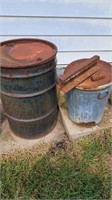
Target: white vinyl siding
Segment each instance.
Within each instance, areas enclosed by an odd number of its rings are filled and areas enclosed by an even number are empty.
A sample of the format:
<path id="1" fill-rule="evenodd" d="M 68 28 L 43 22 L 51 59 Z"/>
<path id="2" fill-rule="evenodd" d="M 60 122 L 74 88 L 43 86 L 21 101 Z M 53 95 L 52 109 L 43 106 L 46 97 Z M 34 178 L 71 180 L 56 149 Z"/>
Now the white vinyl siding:
<path id="1" fill-rule="evenodd" d="M 0 9 L 0 41 L 11 39 L 22 38 L 36 38 L 45 39 L 55 43 L 58 47 L 58 51 L 57 60 L 58 64 L 57 66 L 58 70 L 66 67 L 68 63 L 72 62 L 72 61 L 77 59 L 90 57 L 94 55 L 99 55 L 103 61 L 112 62 L 112 0 L 1 0 L 0 3 L 1 8 Z"/>

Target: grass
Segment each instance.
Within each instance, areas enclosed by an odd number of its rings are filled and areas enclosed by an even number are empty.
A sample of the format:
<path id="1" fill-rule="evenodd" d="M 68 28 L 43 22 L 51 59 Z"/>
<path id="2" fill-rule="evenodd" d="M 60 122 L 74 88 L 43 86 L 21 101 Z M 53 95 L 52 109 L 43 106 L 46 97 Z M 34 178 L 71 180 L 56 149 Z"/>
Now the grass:
<path id="1" fill-rule="evenodd" d="M 87 200 L 96 199 L 111 199 L 110 195 L 111 187 L 111 172 L 110 165 L 111 157 L 110 153 L 111 141 L 111 133 L 109 129 L 101 133 L 89 136 L 84 138 L 78 139 L 73 142 L 66 139 L 62 142 L 57 143 L 52 145 L 48 144 L 44 144 L 29 151 L 22 152 L 18 152 L 9 156 L 3 156 L 1 167 L 2 174 L 1 181 L 1 199 L 22 199 L 26 200 L 37 199 L 89 199 Z"/>

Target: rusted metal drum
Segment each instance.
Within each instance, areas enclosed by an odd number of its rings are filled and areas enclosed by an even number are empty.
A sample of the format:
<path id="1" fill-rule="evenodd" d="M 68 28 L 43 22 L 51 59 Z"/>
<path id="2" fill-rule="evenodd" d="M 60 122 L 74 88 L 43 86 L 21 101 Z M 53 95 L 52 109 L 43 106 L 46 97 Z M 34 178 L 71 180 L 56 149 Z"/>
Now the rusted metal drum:
<path id="1" fill-rule="evenodd" d="M 58 111 L 56 89 L 56 59 L 57 47 L 52 43 L 44 40 L 34 39 L 16 39 L 18 40 L 13 40 L 2 42 L 0 47 L 1 51 L 1 96 L 4 109 L 6 115 L 10 125 L 10 127 L 15 134 L 20 137 L 25 138 L 32 139 L 40 137 L 48 133 L 52 130 L 56 123 Z"/>
<path id="2" fill-rule="evenodd" d="M 80 123 L 93 123 L 98 124 L 101 120 L 103 116 L 104 111 L 106 106 L 111 92 L 112 78 L 112 66 L 108 63 L 104 61 L 100 60 L 99 60 L 96 65 L 100 66 L 100 70 L 87 79 L 81 83 L 75 88 L 71 90 L 67 93 L 67 103 L 69 116 L 72 121 L 79 124 Z M 80 59 L 69 64 L 65 70 L 64 74 L 65 73 L 67 73 L 75 67 L 73 66 L 79 63 L 79 64 L 87 60 L 88 59 Z"/>

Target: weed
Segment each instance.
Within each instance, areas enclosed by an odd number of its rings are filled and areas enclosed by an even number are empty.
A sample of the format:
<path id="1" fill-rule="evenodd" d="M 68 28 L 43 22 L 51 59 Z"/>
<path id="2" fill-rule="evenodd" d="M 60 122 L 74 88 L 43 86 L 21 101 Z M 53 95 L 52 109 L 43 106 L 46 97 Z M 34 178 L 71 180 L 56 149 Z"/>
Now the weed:
<path id="1" fill-rule="evenodd" d="M 1 180 L 2 184 L 1 199 L 22 199 L 26 200 L 37 199 L 85 199 L 89 200 L 94 199 L 110 199 L 111 181 L 111 172 L 110 165 L 111 157 L 110 153 L 111 141 L 110 142 L 111 135 L 110 131 L 104 131 L 104 132 L 79 139 L 72 141 L 64 141 L 56 144 L 50 145 L 48 149 L 44 143 L 43 149 L 44 153 L 42 153 L 42 146 L 40 151 L 39 147 L 31 150 L 22 154 L 18 153 L 9 157 L 3 156 L 1 167 L 2 175 Z M 45 149 L 48 151 L 45 154 Z"/>

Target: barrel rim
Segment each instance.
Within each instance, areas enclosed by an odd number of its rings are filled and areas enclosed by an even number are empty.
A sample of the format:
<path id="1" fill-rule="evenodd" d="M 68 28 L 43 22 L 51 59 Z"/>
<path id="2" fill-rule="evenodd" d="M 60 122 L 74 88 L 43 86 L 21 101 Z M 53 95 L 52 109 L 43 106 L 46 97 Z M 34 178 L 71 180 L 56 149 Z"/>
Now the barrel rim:
<path id="1" fill-rule="evenodd" d="M 112 87 L 112 82 L 111 82 L 107 84 L 105 84 L 96 88 L 88 89 L 87 89 L 80 87 L 73 88 L 72 90 L 77 90 L 83 91 L 87 92 L 85 91 L 89 92 L 93 92 L 102 90 L 107 88 Z"/>
<path id="2" fill-rule="evenodd" d="M 40 42 L 41 42 L 49 46 L 53 49 L 54 49 L 53 55 L 47 59 L 45 60 L 36 62 L 33 64 L 22 65 L 22 66 L 20 65 L 12 67 L 10 66 L 6 66 L 1 64 L 1 68 L 5 68 L 10 69 L 8 68 L 12 69 L 25 68 L 27 68 L 36 67 L 41 65 L 47 63 L 55 58 L 56 55 L 58 50 L 57 46 L 53 43 L 49 41 L 43 39 L 33 38 L 20 38 L 16 39 L 8 40 L 1 42 L 0 41 L 0 46 L 4 46 L 2 45 L 12 42 L 19 41 L 17 42 L 21 41 Z"/>

